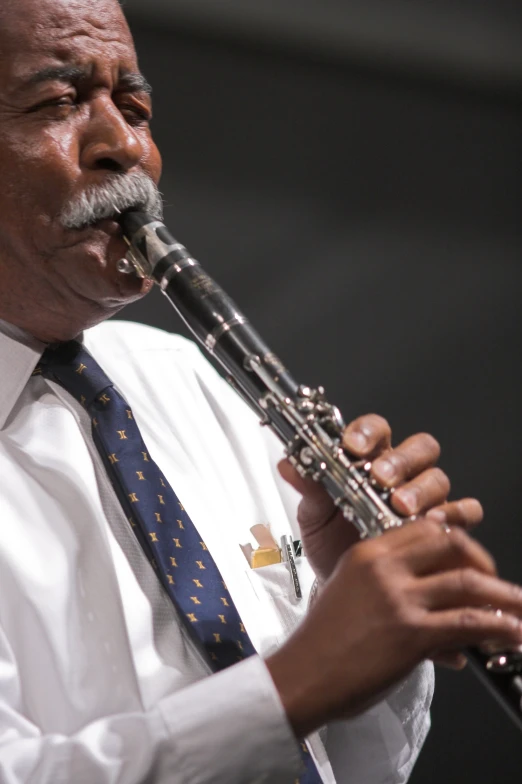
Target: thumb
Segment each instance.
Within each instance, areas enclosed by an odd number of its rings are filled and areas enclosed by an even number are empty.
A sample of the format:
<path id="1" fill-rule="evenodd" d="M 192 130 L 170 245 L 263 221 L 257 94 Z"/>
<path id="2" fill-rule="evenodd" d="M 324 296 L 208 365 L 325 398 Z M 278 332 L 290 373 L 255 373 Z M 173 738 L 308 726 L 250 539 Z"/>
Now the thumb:
<path id="1" fill-rule="evenodd" d="M 312 523 L 324 523 L 327 518 L 331 517 L 336 508 L 332 500 L 322 485 L 310 478 L 303 478 L 291 464 L 287 458 L 279 462 L 278 467 L 279 472 L 283 479 L 287 481 L 295 490 L 303 496 L 299 509 L 299 524 L 304 525 Z"/>

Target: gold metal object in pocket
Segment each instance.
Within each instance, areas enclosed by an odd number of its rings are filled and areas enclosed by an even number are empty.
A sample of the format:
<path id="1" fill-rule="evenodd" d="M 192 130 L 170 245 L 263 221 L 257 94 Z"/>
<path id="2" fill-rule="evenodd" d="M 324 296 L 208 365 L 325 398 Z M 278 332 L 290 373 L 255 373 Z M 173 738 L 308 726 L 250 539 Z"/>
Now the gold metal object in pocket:
<path id="1" fill-rule="evenodd" d="M 253 551 L 251 555 L 251 565 L 253 569 L 261 568 L 262 567 L 280 563 L 282 560 L 280 548 L 260 548 Z"/>

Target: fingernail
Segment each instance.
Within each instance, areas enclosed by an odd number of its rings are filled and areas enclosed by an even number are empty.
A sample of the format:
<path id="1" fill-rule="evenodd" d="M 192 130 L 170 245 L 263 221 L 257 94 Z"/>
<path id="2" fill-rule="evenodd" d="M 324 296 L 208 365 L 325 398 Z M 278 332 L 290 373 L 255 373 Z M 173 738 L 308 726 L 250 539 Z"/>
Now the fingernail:
<path id="1" fill-rule="evenodd" d="M 466 520 L 468 524 L 472 525 L 480 522 L 483 516 L 483 510 L 479 501 L 475 499 L 466 499 L 458 503 L 458 508 L 464 520 Z"/>
<path id="2" fill-rule="evenodd" d="M 354 431 L 347 434 L 345 441 L 348 447 L 358 451 L 363 451 L 367 447 L 368 443 L 368 439 L 364 434 L 359 431 Z"/>
<path id="3" fill-rule="evenodd" d="M 442 524 L 447 522 L 447 516 L 445 512 L 441 510 L 435 510 L 430 510 L 426 515 L 426 517 L 438 523 Z"/>
<path id="4" fill-rule="evenodd" d="M 379 460 L 374 466 L 374 472 L 387 481 L 393 480 L 396 476 L 396 472 L 394 464 L 388 460 Z"/>
<path id="5" fill-rule="evenodd" d="M 416 493 L 412 490 L 398 490 L 395 494 L 395 498 L 400 501 L 410 514 L 416 513 L 417 509 L 417 497 Z"/>

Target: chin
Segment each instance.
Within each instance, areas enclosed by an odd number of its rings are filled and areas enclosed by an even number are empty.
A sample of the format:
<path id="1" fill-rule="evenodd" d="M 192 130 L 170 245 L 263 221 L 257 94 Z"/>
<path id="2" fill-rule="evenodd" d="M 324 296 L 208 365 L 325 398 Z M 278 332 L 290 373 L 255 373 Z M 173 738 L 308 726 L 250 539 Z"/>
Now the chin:
<path id="1" fill-rule="evenodd" d="M 60 258 L 60 276 L 64 281 L 68 290 L 80 298 L 110 309 L 121 308 L 127 304 L 148 294 L 154 285 L 152 281 L 141 279 L 134 275 L 121 273 L 117 270 L 117 264 L 128 249 L 125 243 L 120 238 L 111 238 L 110 242 L 78 244 L 70 250 L 64 263 L 64 258 Z"/>
<path id="2" fill-rule="evenodd" d="M 68 302 L 57 321 L 55 331 L 51 338 L 47 337 L 42 338 L 47 342 L 59 342 L 71 340 L 83 331 L 92 327 L 116 315 L 127 305 L 141 298 L 150 292 L 154 284 L 149 280 L 141 280 L 129 275 L 124 287 L 116 285 L 101 275 L 94 282 L 91 275 L 88 280 L 81 277 L 68 281 L 66 297 Z M 62 293 L 62 308 L 63 306 L 63 291 Z"/>

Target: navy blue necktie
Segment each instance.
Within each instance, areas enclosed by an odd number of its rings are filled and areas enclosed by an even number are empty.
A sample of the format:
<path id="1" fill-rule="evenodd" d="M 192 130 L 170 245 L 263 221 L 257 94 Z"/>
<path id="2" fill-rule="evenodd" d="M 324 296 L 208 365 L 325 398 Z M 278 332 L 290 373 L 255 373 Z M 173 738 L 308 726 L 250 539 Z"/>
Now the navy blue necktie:
<path id="1" fill-rule="evenodd" d="M 205 650 L 216 672 L 256 653 L 217 566 L 182 504 L 156 464 L 151 458 L 129 406 L 91 355 L 76 340 L 46 350 L 35 372 L 59 383 L 83 405 L 91 419 L 93 438 L 122 507 L 133 530 L 169 596 L 195 639 Z M 299 780 L 299 784 L 318 784 L 321 780 L 306 745 L 301 743 L 305 771 Z"/>

